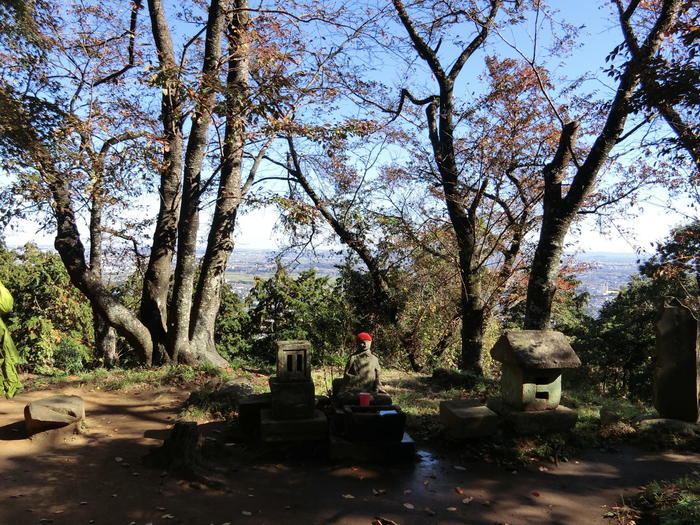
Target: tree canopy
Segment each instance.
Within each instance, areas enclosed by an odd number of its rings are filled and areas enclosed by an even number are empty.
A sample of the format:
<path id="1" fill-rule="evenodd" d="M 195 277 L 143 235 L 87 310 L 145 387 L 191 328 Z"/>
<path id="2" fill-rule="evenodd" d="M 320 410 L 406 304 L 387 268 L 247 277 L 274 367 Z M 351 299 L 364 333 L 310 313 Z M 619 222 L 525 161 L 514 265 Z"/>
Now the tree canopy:
<path id="1" fill-rule="evenodd" d="M 386 332 L 387 354 L 402 355 L 416 371 L 458 345 L 458 366 L 480 373 L 488 326 L 505 322 L 507 308 L 524 301 L 526 328 L 547 328 L 562 279 L 561 260 L 569 231 L 582 216 L 623 209 L 649 187 L 681 193 L 697 183 L 697 6 L 688 0 L 602 1 L 601 22 L 620 29 L 610 43 L 608 58 L 566 76 L 556 69 L 584 41 L 583 30 L 547 2 L 530 0 L 389 1 L 360 3 L 221 0 L 186 2 L 89 0 L 70 2 L 0 2 L 0 152 L 4 165 L 2 199 L 5 224 L 14 217 L 33 217 L 55 232 L 55 246 L 69 278 L 92 307 L 92 333 L 103 357 L 116 353 L 114 329 L 142 364 L 205 362 L 224 367 L 236 348 L 245 353 L 261 341 L 241 336 L 247 323 L 279 327 L 264 338 L 354 329 L 359 321 Z M 280 267 L 274 280 L 257 283 L 247 310 L 231 298 L 224 282 L 241 212 L 262 205 L 277 205 L 290 250 L 313 249 L 320 235 L 342 244 L 353 262 L 342 270 L 335 296 L 330 283 L 309 274 L 293 277 Z M 689 229 L 678 237 L 686 252 L 671 243 L 662 248 L 648 271 L 697 268 L 697 244 L 687 243 Z M 133 300 L 127 302 L 114 285 L 128 277 Z M 288 299 L 281 314 L 268 302 L 279 296 Z M 303 311 L 327 312 L 307 326 Z M 600 92 L 590 87 L 591 76 L 606 86 Z"/>

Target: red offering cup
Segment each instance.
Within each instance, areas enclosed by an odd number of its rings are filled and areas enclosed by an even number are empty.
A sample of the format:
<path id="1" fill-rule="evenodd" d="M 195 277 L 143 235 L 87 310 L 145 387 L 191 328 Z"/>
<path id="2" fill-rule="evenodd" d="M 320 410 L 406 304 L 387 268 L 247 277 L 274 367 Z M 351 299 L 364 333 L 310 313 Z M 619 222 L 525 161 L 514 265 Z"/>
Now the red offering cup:
<path id="1" fill-rule="evenodd" d="M 363 393 L 359 393 L 359 405 L 362 406 L 369 406 L 371 401 L 372 397 L 370 393 L 362 392 Z"/>

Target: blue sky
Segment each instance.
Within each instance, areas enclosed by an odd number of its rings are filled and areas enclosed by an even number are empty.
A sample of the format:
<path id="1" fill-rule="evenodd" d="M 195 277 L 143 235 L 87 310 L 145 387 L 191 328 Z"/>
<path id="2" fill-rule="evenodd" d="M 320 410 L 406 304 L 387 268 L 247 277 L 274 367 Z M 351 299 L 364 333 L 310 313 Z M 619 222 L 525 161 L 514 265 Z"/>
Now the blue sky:
<path id="1" fill-rule="evenodd" d="M 666 198 L 661 194 L 651 195 L 651 201 L 634 210 L 637 214 L 621 212 L 615 228 L 604 230 L 595 218 L 585 220 L 567 239 L 583 250 L 618 252 L 632 252 L 640 248 L 648 249 L 653 242 L 662 239 L 670 228 L 687 220 L 688 209 L 680 203 L 686 215 L 674 213 L 663 204 Z M 600 2 L 585 0 L 559 0 L 551 3 L 560 9 L 572 25 L 584 25 L 581 41 L 585 44 L 574 51 L 571 57 L 564 60 L 555 69 L 554 64 L 548 64 L 555 74 L 574 77 L 587 70 L 592 72 L 596 78 L 589 82 L 591 89 L 598 89 L 605 93 L 607 77 L 601 71 L 605 56 L 621 39 L 618 26 L 608 17 L 609 6 L 599 7 Z M 273 209 L 258 209 L 240 216 L 236 235 L 237 245 L 241 247 L 268 249 L 276 248 L 280 243 L 279 234 L 273 231 L 280 218 Z M 29 241 L 48 246 L 53 245 L 53 237 L 47 232 L 38 232 L 39 225 L 24 221 L 16 221 L 12 228 L 5 231 L 6 242 L 11 246 L 21 245 Z M 504 34 L 505 38 L 515 41 L 520 47 L 527 48 L 528 35 L 524 32 L 519 34 Z M 481 65 L 478 60 L 476 66 L 480 71 Z M 500 50 L 506 48 L 493 44 Z"/>

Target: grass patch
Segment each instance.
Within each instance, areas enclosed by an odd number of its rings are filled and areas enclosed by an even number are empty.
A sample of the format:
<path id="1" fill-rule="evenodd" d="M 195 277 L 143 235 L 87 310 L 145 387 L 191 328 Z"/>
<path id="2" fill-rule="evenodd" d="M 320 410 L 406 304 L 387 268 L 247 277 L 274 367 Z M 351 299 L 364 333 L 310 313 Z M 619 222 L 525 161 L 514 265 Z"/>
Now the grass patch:
<path id="1" fill-rule="evenodd" d="M 205 381 L 214 377 L 227 376 L 231 374 L 224 370 L 210 366 L 193 367 L 185 365 L 169 365 L 156 368 L 105 369 L 99 368 L 94 370 L 72 375 L 67 374 L 51 376 L 35 376 L 30 379 L 25 386 L 32 389 L 40 389 L 58 383 L 72 383 L 78 385 L 87 385 L 109 391 L 126 390 L 141 388 L 150 388 L 168 386 L 182 387 L 205 382 Z"/>
<path id="2" fill-rule="evenodd" d="M 666 481 L 654 481 L 643 487 L 640 493 L 631 500 L 628 506 L 620 507 L 613 507 L 604 517 L 616 519 L 618 523 L 627 525 L 638 524 L 681 525 L 694 525 L 700 522 L 700 478 L 694 471 L 693 475 Z"/>

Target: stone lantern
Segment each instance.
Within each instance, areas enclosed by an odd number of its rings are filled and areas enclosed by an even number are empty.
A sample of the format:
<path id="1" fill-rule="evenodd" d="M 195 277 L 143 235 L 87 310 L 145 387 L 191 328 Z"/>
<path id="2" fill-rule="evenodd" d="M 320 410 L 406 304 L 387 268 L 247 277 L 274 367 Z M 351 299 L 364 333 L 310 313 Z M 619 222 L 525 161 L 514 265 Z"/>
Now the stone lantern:
<path id="1" fill-rule="evenodd" d="M 498 340 L 491 351 L 491 357 L 502 363 L 501 400 L 491 400 L 488 406 L 513 426 L 517 433 L 523 434 L 550 431 L 566 430 L 575 424 L 577 417 L 576 412 L 560 405 L 561 395 L 561 375 L 563 369 L 577 367 L 582 364 L 565 337 L 561 332 L 547 330 L 515 330 L 504 333 Z"/>
<path id="2" fill-rule="evenodd" d="M 562 369 L 578 367 L 582 364 L 562 332 L 537 330 L 509 331 L 502 335 L 491 350 L 491 356 L 502 364 L 501 394 L 503 402 L 515 408 L 526 411 L 552 410 L 559 406 L 561 395 L 561 379 Z"/>

